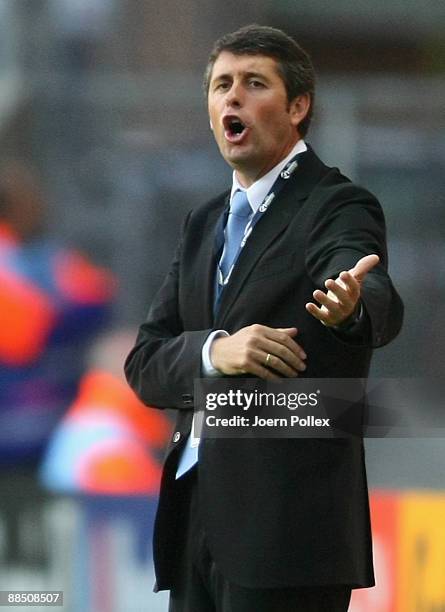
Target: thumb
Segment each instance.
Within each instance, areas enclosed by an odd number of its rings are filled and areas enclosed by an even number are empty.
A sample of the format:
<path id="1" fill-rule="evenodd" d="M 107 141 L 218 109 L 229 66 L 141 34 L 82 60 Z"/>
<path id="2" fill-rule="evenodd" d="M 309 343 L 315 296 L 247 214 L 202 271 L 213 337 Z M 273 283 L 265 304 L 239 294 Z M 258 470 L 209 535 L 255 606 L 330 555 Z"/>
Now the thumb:
<path id="1" fill-rule="evenodd" d="M 359 260 L 353 268 L 348 271 L 354 276 L 357 281 L 362 281 L 369 271 L 378 264 L 380 260 L 379 256 L 375 254 L 371 254 L 364 257 Z"/>

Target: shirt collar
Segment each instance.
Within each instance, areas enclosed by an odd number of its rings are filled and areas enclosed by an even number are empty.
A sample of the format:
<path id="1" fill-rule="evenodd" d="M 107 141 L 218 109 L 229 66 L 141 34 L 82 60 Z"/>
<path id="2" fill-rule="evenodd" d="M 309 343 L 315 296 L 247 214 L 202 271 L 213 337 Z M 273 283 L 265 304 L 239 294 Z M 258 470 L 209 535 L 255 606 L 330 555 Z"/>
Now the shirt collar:
<path id="1" fill-rule="evenodd" d="M 241 186 L 236 176 L 235 170 L 233 173 L 230 201 L 237 190 L 245 191 L 250 205 L 255 214 L 271 189 L 279 175 L 289 161 L 298 154 L 308 150 L 304 140 L 300 139 L 295 145 L 288 155 L 266 174 L 256 181 L 247 189 Z"/>

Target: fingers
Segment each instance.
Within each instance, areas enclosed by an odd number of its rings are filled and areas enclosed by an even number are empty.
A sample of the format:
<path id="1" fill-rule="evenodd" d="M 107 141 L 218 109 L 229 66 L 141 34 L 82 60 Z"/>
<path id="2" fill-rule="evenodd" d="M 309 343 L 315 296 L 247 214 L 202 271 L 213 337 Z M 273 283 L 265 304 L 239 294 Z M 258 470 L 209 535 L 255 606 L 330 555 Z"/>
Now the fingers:
<path id="1" fill-rule="evenodd" d="M 279 329 L 270 328 L 265 326 L 254 326 L 258 332 L 253 344 L 255 351 L 251 354 L 252 362 L 250 366 L 250 371 L 256 375 L 266 379 L 273 379 L 281 377 L 297 377 L 299 373 L 305 370 L 306 366 L 304 362 L 306 355 L 302 348 L 292 339 L 291 334 L 294 335 L 298 332 L 295 328 Z"/>
<path id="2" fill-rule="evenodd" d="M 264 337 L 268 340 L 286 348 L 296 356 L 300 359 L 306 359 L 306 355 L 304 351 L 300 345 L 288 334 L 286 329 L 279 329 L 264 327 Z M 297 332 L 296 327 L 291 329 L 295 330 L 295 336 Z"/>
<path id="3" fill-rule="evenodd" d="M 360 284 L 350 272 L 343 271 L 337 280 L 329 279 L 324 283 L 328 291 L 327 295 L 320 291 L 314 292 L 315 299 L 325 306 L 331 316 L 332 320 L 327 323 L 337 324 L 352 314 L 356 307 L 360 296 Z"/>
<path id="4" fill-rule="evenodd" d="M 313 303 L 306 304 L 306 310 L 325 325 L 330 326 L 337 326 L 347 319 L 355 311 L 360 295 L 360 284 L 350 271 L 343 271 L 337 280 L 329 279 L 324 283 L 329 292 L 325 293 L 320 290 L 314 291 L 313 295 L 316 301 L 321 305 L 320 307 Z"/>
<path id="5" fill-rule="evenodd" d="M 306 355 L 299 345 L 290 338 L 284 339 L 280 335 L 276 336 L 274 334 L 273 339 L 267 336 L 261 339 L 259 343 L 259 347 L 265 356 L 264 359 L 265 366 L 278 372 L 287 377 L 294 377 L 306 369 L 305 363 Z M 267 355 L 271 356 L 267 359 Z"/>
<path id="6" fill-rule="evenodd" d="M 214 367 L 224 374 L 233 375 L 252 374 L 266 380 L 275 380 L 281 377 L 296 377 L 302 371 L 306 369 L 305 363 L 306 355 L 301 347 L 293 338 L 297 333 L 297 328 L 283 328 L 277 329 L 259 325 L 253 325 L 242 329 L 231 336 L 218 338 L 213 341 L 211 348 L 211 360 Z"/>
<path id="7" fill-rule="evenodd" d="M 258 361 L 262 362 L 263 367 L 270 371 L 278 373 L 282 376 L 290 378 L 297 377 L 300 371 L 303 371 L 307 368 L 301 360 L 297 363 L 288 356 L 279 355 L 272 353 L 266 349 L 263 349 L 258 356 Z M 278 354 L 282 350 L 279 348 L 271 349 L 272 350 L 276 350 Z"/>
<path id="8" fill-rule="evenodd" d="M 325 325 L 330 326 L 336 326 L 340 325 L 350 317 L 357 307 L 360 297 L 360 284 L 371 269 L 379 263 L 380 259 L 375 253 L 361 258 L 354 267 L 347 271 L 342 271 L 336 280 L 331 279 L 325 280 L 325 285 L 328 290 L 327 293 L 320 290 L 314 291 L 313 296 L 320 306 L 312 302 L 306 303 L 306 310 Z"/>
<path id="9" fill-rule="evenodd" d="M 331 325 L 330 320 L 331 316 L 328 310 L 323 305 L 321 308 L 317 306 L 314 303 L 310 302 L 305 305 L 306 310 L 313 316 L 325 325 Z"/>
<path id="10" fill-rule="evenodd" d="M 265 365 L 266 358 L 262 352 L 258 352 L 256 359 L 252 363 L 251 369 L 250 373 L 264 380 L 279 380 L 283 378 L 275 371 L 268 366 Z M 294 375 L 288 377 L 294 377 L 297 375 L 293 374 Z"/>
<path id="11" fill-rule="evenodd" d="M 350 272 L 342 272 L 337 280 L 329 279 L 325 282 L 325 286 L 329 290 L 328 295 L 332 294 L 337 298 L 337 302 L 349 308 L 352 302 L 356 302 L 360 295 L 360 284 Z"/>
<path id="12" fill-rule="evenodd" d="M 297 335 L 298 331 L 298 329 L 294 327 L 290 328 L 276 328 L 276 331 L 281 332 L 283 332 L 287 334 L 291 337 L 293 337 Z"/>

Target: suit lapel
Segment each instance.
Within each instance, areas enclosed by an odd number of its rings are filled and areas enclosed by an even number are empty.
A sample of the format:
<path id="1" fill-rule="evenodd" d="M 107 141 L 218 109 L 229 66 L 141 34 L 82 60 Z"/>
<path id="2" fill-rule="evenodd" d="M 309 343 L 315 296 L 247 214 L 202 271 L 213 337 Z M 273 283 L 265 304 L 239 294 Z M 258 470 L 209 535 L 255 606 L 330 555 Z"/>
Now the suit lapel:
<path id="1" fill-rule="evenodd" d="M 213 324 L 213 306 L 217 260 L 217 256 L 221 251 L 224 239 L 224 211 L 228 205 L 230 192 L 226 192 L 220 199 L 215 207 L 207 215 L 206 221 L 203 227 L 201 236 L 196 236 L 196 240 L 199 241 L 199 253 L 197 260 L 200 264 L 191 270 L 193 277 L 190 284 L 195 287 L 198 295 L 202 295 L 203 300 L 196 300 L 196 294 L 193 294 L 194 298 L 192 309 L 197 315 L 197 320 L 202 321 L 210 328 Z M 203 310 L 199 312 L 200 305 L 202 305 Z"/>

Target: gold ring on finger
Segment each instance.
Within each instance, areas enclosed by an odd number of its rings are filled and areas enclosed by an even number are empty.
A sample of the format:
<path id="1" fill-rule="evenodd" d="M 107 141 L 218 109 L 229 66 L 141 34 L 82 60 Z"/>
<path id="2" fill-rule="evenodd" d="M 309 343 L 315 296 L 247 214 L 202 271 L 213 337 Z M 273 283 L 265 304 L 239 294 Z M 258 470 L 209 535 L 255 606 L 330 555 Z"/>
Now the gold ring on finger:
<path id="1" fill-rule="evenodd" d="M 271 360 L 271 355 L 269 352 L 266 357 L 265 364 L 266 368 L 267 367 L 269 366 L 270 358 Z"/>

